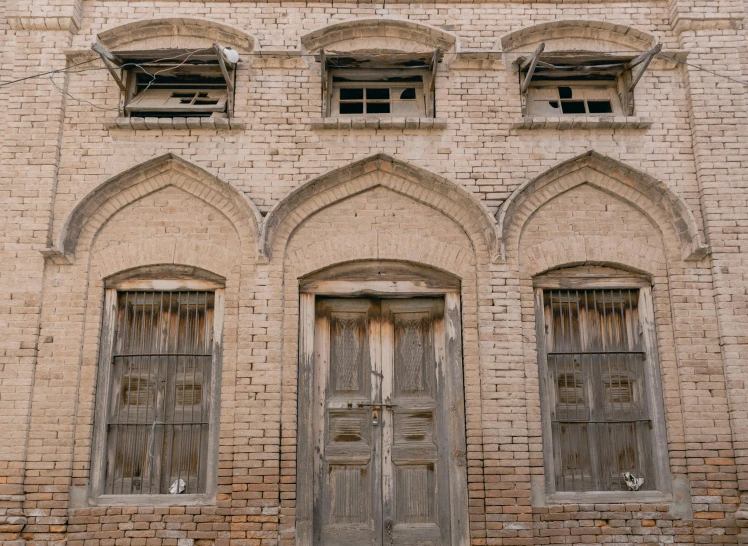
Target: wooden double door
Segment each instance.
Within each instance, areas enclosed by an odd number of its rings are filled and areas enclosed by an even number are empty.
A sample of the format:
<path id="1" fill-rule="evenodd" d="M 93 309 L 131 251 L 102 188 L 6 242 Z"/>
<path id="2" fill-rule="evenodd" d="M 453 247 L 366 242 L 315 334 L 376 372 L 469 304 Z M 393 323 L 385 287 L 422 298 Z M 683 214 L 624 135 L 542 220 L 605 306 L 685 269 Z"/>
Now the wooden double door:
<path id="1" fill-rule="evenodd" d="M 455 353 L 455 347 L 448 348 L 444 298 L 423 297 L 405 299 L 317 298 L 315 305 L 313 411 L 314 477 L 313 538 L 315 544 L 327 546 L 446 546 L 454 543 L 453 512 L 462 512 L 462 507 L 454 507 L 455 488 L 461 481 L 453 476 L 456 466 L 450 458 L 464 459 L 464 428 L 461 361 L 449 363 L 447 355 Z M 448 363 L 459 368 L 449 369 Z"/>

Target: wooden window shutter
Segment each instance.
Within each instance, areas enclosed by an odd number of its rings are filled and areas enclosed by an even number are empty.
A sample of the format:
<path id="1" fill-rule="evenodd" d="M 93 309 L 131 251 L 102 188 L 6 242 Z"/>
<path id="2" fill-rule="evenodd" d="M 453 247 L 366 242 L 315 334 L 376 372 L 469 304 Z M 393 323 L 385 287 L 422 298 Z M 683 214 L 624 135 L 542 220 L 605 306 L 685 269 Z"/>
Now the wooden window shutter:
<path id="1" fill-rule="evenodd" d="M 650 490 L 655 488 L 649 404 L 645 382 L 646 351 L 639 324 L 639 289 L 554 289 L 541 291 L 545 332 L 545 367 L 547 391 L 549 397 L 551 440 L 555 474 L 555 491 L 625 491 L 629 489 L 623 476 L 624 471 L 644 480 L 640 490 Z"/>

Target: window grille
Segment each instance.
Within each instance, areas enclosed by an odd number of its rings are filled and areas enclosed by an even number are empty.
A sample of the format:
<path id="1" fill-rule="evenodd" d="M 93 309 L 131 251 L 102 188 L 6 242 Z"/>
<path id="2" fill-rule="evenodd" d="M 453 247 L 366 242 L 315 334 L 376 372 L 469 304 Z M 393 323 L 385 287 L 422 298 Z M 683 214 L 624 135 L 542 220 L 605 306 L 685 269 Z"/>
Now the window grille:
<path id="1" fill-rule="evenodd" d="M 117 318 L 111 364 L 106 447 L 106 474 L 103 493 L 117 495 L 146 494 L 184 494 L 205 492 L 210 416 L 213 335 L 214 293 L 206 291 L 126 291 L 117 293 Z"/>
<path id="2" fill-rule="evenodd" d="M 644 367 L 646 356 L 639 324 L 639 289 L 615 289 L 611 290 L 544 290 L 543 295 L 547 356 L 547 394 L 550 398 L 551 429 L 555 472 L 556 491 L 625 491 L 629 489 L 622 474 L 626 472 L 645 479 L 639 490 L 650 490 L 655 488 L 651 439 L 651 426 L 646 391 Z"/>

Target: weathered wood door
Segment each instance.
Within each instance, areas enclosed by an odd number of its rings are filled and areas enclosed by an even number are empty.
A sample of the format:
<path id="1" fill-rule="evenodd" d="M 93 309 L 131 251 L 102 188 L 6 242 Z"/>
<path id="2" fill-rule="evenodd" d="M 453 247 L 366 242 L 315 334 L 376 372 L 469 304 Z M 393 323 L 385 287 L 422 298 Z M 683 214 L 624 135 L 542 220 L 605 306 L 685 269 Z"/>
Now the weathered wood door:
<path id="1" fill-rule="evenodd" d="M 328 546 L 393 545 L 445 546 L 451 544 L 450 485 L 448 458 L 453 435 L 449 431 L 451 414 L 443 410 L 446 406 L 444 300 L 435 298 L 407 299 L 318 299 L 316 303 L 314 413 L 314 544 Z"/>

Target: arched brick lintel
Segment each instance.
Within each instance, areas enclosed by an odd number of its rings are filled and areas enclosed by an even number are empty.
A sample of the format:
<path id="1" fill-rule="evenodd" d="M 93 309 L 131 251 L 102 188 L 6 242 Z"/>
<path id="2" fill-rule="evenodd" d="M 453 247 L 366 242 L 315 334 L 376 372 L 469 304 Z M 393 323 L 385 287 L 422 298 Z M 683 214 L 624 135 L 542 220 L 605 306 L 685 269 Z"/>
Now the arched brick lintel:
<path id="1" fill-rule="evenodd" d="M 445 51 L 454 48 L 457 42 L 457 36 L 436 27 L 404 19 L 386 18 L 360 18 L 329 25 L 311 32 L 301 37 L 302 46 L 309 51 L 317 51 L 322 48 L 335 48 L 335 44 L 358 40 L 383 39 L 385 44 L 392 44 L 393 40 L 400 42 L 410 42 L 424 46 L 431 50 L 439 48 Z"/>
<path id="2" fill-rule="evenodd" d="M 518 187 L 502 205 L 497 214 L 501 245 L 501 258 L 506 261 L 508 248 L 514 248 L 519 239 L 519 234 L 532 213 L 561 192 L 585 183 L 597 186 L 628 202 L 644 214 L 664 232 L 669 230 L 679 243 L 683 260 L 696 261 L 708 254 L 710 248 L 702 242 L 695 218 L 685 202 L 664 183 L 647 174 L 629 167 L 618 161 L 594 151 L 590 151 L 562 163 Z M 550 185 L 562 179 L 564 183 L 554 189 Z M 612 180 L 613 185 L 605 183 Z"/>
<path id="3" fill-rule="evenodd" d="M 135 21 L 104 30 L 98 34 L 98 41 L 112 51 L 124 49 L 159 49 L 209 47 L 215 42 L 225 46 L 229 46 L 241 53 L 250 53 L 254 48 L 256 39 L 242 30 L 225 24 L 205 19 L 189 18 L 162 18 Z"/>
<path id="4" fill-rule="evenodd" d="M 316 212 L 334 203 L 377 186 L 383 186 L 436 209 L 462 227 L 476 250 L 482 250 L 495 263 L 499 257 L 499 239 L 495 220 L 483 203 L 475 196 L 457 184 L 427 171 L 383 154 L 377 154 L 328 173 L 307 182 L 279 202 L 266 216 L 260 239 L 260 249 L 268 259 L 274 254 L 281 254 L 295 229 Z"/>
<path id="5" fill-rule="evenodd" d="M 68 216 L 62 228 L 57 248 L 43 251 L 44 255 L 59 263 L 73 263 L 79 240 L 87 233 L 92 236 L 117 212 L 129 204 L 144 196 L 169 186 L 175 186 L 201 199 L 223 213 L 236 228 L 240 238 L 250 240 L 254 244 L 262 222 L 261 214 L 252 201 L 241 191 L 201 168 L 171 153 L 167 153 L 133 167 L 107 180 L 89 192 L 75 207 Z"/>
<path id="6" fill-rule="evenodd" d="M 656 39 L 652 34 L 621 24 L 591 20 L 557 20 L 530 26 L 506 34 L 500 40 L 500 47 L 502 51 L 507 52 L 522 50 L 532 50 L 541 42 L 547 43 L 547 51 L 560 50 L 564 49 L 597 51 L 629 49 L 633 52 L 647 50 L 655 45 Z"/>

